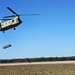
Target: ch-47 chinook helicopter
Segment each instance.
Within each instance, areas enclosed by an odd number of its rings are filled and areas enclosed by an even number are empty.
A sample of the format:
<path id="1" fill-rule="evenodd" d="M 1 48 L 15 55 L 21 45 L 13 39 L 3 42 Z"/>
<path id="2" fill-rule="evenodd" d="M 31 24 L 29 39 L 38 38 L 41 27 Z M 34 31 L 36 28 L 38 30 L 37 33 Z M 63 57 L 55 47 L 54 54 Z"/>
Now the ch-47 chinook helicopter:
<path id="1" fill-rule="evenodd" d="M 21 24 L 22 23 L 22 19 L 21 21 L 20 16 L 23 16 L 21 15 L 26 16 L 28 16 L 39 15 L 41 14 L 18 14 L 15 12 L 9 7 L 6 8 L 11 11 L 14 15 L 2 17 L 5 19 L 1 19 L 0 22 L 0 31 L 3 31 L 3 33 L 7 30 L 11 29 L 12 27 L 15 31 L 15 27 Z M 4 20 L 8 20 L 4 22 L 1 21 Z"/>

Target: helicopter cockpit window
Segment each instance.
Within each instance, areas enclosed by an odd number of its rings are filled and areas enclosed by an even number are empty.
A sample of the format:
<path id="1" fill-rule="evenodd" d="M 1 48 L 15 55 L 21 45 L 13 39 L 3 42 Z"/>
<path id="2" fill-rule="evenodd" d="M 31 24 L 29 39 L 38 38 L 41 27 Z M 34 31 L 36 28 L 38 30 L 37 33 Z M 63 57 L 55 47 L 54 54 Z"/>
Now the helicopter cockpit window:
<path id="1" fill-rule="evenodd" d="M 16 19 L 16 22 L 18 22 L 18 19 Z"/>

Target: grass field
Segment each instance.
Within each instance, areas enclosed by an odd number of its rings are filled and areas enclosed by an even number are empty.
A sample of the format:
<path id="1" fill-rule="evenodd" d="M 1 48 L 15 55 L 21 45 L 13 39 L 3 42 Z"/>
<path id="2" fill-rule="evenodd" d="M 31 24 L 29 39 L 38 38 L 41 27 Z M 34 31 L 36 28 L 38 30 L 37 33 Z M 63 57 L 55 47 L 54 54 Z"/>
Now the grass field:
<path id="1" fill-rule="evenodd" d="M 18 66 L 0 66 L 0 75 L 75 75 L 75 64 L 45 64 L 43 65 L 26 65 L 22 66 L 24 65 Z"/>

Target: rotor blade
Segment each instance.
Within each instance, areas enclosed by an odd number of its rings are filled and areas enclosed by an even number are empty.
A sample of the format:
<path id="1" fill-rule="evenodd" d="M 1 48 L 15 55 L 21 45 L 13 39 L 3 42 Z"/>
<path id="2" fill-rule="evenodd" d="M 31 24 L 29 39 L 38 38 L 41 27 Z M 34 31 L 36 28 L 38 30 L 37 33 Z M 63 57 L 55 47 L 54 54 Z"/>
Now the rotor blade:
<path id="1" fill-rule="evenodd" d="M 17 16 L 32 16 L 39 15 L 41 14 L 20 14 Z M 6 16 L 2 18 L 5 18 L 15 17 L 17 15 L 12 15 L 10 16 Z"/>
<path id="2" fill-rule="evenodd" d="M 6 16 L 2 18 L 5 18 L 15 17 L 15 15 L 12 15 L 10 16 Z"/>
<path id="3" fill-rule="evenodd" d="M 17 13 L 13 11 L 10 7 L 7 7 L 7 9 L 8 9 L 14 14 L 19 15 Z"/>
<path id="4" fill-rule="evenodd" d="M 21 14 L 18 16 L 32 16 L 39 15 L 41 14 Z"/>
<path id="5" fill-rule="evenodd" d="M 0 19 L 1 20 L 12 20 L 10 19 Z"/>

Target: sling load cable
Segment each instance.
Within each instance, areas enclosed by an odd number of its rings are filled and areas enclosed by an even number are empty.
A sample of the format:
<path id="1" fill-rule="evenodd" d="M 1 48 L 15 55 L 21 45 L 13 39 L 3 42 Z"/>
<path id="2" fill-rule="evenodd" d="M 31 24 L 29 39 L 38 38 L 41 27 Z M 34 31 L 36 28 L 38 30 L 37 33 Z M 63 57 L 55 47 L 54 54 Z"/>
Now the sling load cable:
<path id="1" fill-rule="evenodd" d="M 7 35 L 8 38 L 6 39 L 6 36 L 4 32 L 4 40 L 5 40 L 5 42 L 7 42 L 5 43 L 5 46 L 3 46 L 3 49 L 7 49 L 7 48 L 11 47 L 11 44 L 10 43 L 11 43 L 11 28 L 10 31 L 8 32 L 9 34 Z M 7 44 L 6 43 L 7 43 Z"/>
<path id="2" fill-rule="evenodd" d="M 9 31 L 8 43 L 10 44 L 11 42 L 11 28 Z"/>
<path id="3" fill-rule="evenodd" d="M 3 45 L 7 44 L 6 43 L 6 33 L 3 33 Z"/>
<path id="4" fill-rule="evenodd" d="M 4 46 L 5 44 L 6 46 L 6 37 L 4 32 L 3 35 L 3 48 Z M 6 50 L 2 51 L 5 53 L 6 53 Z"/>

